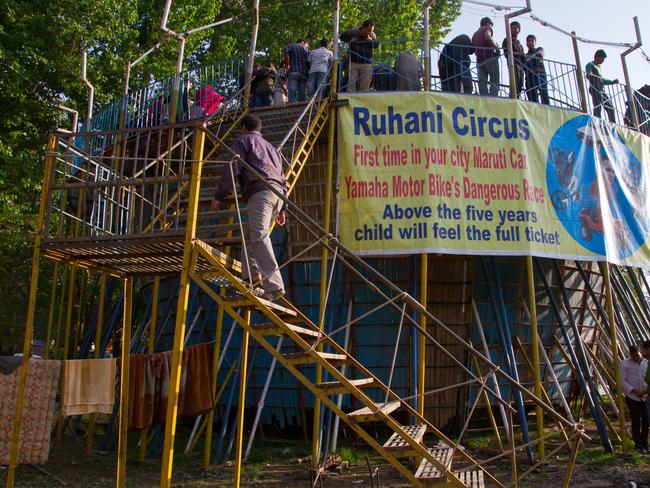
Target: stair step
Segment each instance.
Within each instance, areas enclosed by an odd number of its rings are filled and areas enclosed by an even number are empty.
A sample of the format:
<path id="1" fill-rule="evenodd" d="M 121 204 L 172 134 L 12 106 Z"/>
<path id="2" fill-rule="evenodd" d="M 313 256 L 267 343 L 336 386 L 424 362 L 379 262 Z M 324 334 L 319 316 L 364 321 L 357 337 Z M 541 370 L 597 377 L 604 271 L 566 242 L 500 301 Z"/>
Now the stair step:
<path id="1" fill-rule="evenodd" d="M 484 472 L 481 470 L 475 469 L 477 470 L 469 470 L 463 471 L 456 473 L 460 480 L 469 488 L 485 488 L 484 476 Z"/>
<path id="2" fill-rule="evenodd" d="M 284 355 L 288 362 L 294 365 L 316 363 L 317 361 L 312 355 L 308 353 L 301 352 L 299 353 L 292 353 Z M 320 352 L 314 351 L 322 359 L 331 363 L 340 363 L 345 362 L 348 358 L 348 356 L 340 354 Z"/>
<path id="3" fill-rule="evenodd" d="M 395 432 L 383 446 L 386 451 L 390 452 L 397 457 L 406 457 L 415 455 L 414 449 L 409 445 L 407 441 L 396 432 Z M 402 431 L 403 430 L 418 443 L 421 443 L 426 430 L 426 425 L 410 425 L 406 426 L 402 426 Z"/>
<path id="4" fill-rule="evenodd" d="M 234 308 L 258 308 L 258 306 L 245 296 L 239 295 L 224 297 L 224 300 L 228 302 Z M 273 310 L 278 315 L 282 317 L 297 317 L 297 312 L 276 303 L 259 298 L 258 300 L 264 304 L 268 308 Z"/>
<path id="5" fill-rule="evenodd" d="M 446 475 L 426 459 L 423 459 L 418 468 L 415 474 L 415 478 L 419 479 L 429 485 L 448 481 Z M 438 462 L 450 469 L 453 455 L 453 449 L 446 447 L 436 447 L 427 449 Z"/>
<path id="6" fill-rule="evenodd" d="M 342 394 L 351 393 L 351 390 L 340 382 L 338 381 L 332 381 L 330 382 L 325 382 L 315 385 L 321 390 L 329 395 L 335 395 Z M 353 386 L 357 388 L 367 388 L 371 386 L 374 382 L 374 378 L 362 378 L 360 379 L 349 380 L 349 383 Z"/>
<path id="7" fill-rule="evenodd" d="M 365 407 L 350 413 L 347 415 L 357 422 L 369 422 L 383 420 L 379 415 L 379 412 L 383 412 L 383 414 L 388 415 L 401 407 L 401 401 L 392 401 L 394 402 L 383 403 L 379 403 L 374 406 L 377 407 L 373 410 L 369 407 Z"/>
<path id="8" fill-rule="evenodd" d="M 288 329 L 301 336 L 312 338 L 318 338 L 321 334 L 317 331 L 286 323 L 282 327 L 274 323 L 261 323 L 253 325 L 253 328 L 264 336 L 287 336 L 287 329 Z"/>

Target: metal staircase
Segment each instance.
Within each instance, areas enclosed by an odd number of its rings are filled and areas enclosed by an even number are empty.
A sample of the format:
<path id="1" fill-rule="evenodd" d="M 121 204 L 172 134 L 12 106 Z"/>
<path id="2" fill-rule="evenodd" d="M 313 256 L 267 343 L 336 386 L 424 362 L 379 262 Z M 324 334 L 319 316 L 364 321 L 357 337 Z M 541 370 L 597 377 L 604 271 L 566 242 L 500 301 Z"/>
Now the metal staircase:
<path id="1" fill-rule="evenodd" d="M 211 266 L 219 277 L 225 278 L 229 292 L 223 297 L 210 284 L 200 269 L 195 268 L 190 271 L 190 277 L 263 347 L 307 388 L 337 415 L 355 432 L 415 486 L 429 486 L 435 483 L 451 482 L 456 486 L 479 487 L 486 478 L 496 486 L 503 486 L 494 476 L 483 468 L 478 460 L 473 458 L 419 414 L 376 376 L 361 364 L 342 347 L 288 301 L 282 298 L 277 302 L 269 302 L 255 295 L 239 276 L 241 264 L 197 238 L 193 244 L 192 263 L 203 261 Z M 314 384 L 298 367 L 304 364 L 318 364 L 336 380 Z M 352 412 L 344 412 L 330 397 L 339 394 L 352 394 L 364 407 Z M 385 444 L 379 444 L 366 427 L 369 422 L 381 422 L 394 433 Z M 291 341 L 300 352 L 280 353 L 267 338 L 279 335 Z M 400 459 L 412 457 L 421 457 L 422 463 L 414 474 Z M 252 310 L 263 317 L 263 322 L 253 324 L 242 316 L 241 310 Z M 435 435 L 445 445 L 431 448 L 424 443 L 425 432 Z M 407 413 L 417 423 L 404 426 L 394 417 L 398 411 Z M 365 391 L 375 389 L 385 398 L 385 402 L 375 402 Z M 343 363 L 347 366 L 345 375 L 338 369 Z M 319 352 L 318 345 L 325 347 L 326 352 Z"/>

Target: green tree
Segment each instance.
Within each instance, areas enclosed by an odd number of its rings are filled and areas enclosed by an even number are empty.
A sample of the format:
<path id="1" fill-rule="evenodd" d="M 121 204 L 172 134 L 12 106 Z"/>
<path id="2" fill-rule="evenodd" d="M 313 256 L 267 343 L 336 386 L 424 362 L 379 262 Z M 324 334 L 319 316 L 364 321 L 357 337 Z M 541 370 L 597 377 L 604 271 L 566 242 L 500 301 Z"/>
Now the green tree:
<path id="1" fill-rule="evenodd" d="M 88 51 L 88 77 L 95 87 L 95 109 L 118 98 L 122 92 L 126 64 L 164 38 L 160 25 L 165 0 L 59 0 L 53 3 L 34 0 L 6 0 L 0 4 L 0 297 L 0 343 L 12 338 L 21 341 L 28 293 L 32 249 L 47 136 L 57 126 L 70 127 L 70 120 L 58 107 L 62 104 L 80 111 L 80 120 L 84 120 L 87 103 L 86 89 L 80 79 L 82 50 Z M 185 50 L 187 68 L 230 58 L 245 58 L 248 52 L 251 21 L 251 1 L 184 0 L 173 2 L 167 26 L 178 33 L 232 16 L 233 22 L 188 37 Z M 285 44 L 301 36 L 314 40 L 332 36 L 331 0 L 289 1 L 261 0 L 258 52 L 264 60 L 277 61 Z M 400 49 L 416 50 L 422 43 L 421 0 L 343 0 L 341 4 L 341 30 L 356 26 L 366 18 L 374 18 L 380 40 L 400 39 Z M 135 68 L 131 77 L 131 87 L 145 86 L 152 77 L 157 79 L 173 75 L 179 43 L 171 38 Z M 431 37 L 438 40 L 459 13 L 461 0 L 437 1 L 431 12 Z M 46 264 L 42 269 L 36 328 L 40 338 L 46 319 L 52 267 Z"/>

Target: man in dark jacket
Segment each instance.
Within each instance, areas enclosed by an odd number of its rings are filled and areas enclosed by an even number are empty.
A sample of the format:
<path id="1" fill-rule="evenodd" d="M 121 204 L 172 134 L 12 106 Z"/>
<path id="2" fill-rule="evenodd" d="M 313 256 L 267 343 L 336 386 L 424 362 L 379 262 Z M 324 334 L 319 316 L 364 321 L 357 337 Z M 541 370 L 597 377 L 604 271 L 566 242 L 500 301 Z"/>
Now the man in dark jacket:
<path id="1" fill-rule="evenodd" d="M 219 185 L 211 204 L 213 212 L 218 210 L 223 200 L 234 191 L 233 182 L 239 182 L 242 197 L 246 202 L 246 208 L 248 219 L 244 224 L 244 243 L 242 251 L 242 279 L 262 284 L 264 291 L 262 298 L 272 301 L 284 295 L 284 284 L 274 255 L 269 232 L 273 220 L 279 225 L 284 225 L 285 221 L 282 199 L 240 163 L 238 157 L 234 157 L 223 169 Z M 286 195 L 287 187 L 283 172 L 281 159 L 275 147 L 263 138 L 260 132 L 261 120 L 253 115 L 247 115 L 242 119 L 241 136 L 233 145 L 233 152 L 251 166 L 272 187 L 280 193 Z"/>
<path id="2" fill-rule="evenodd" d="M 523 47 L 521 43 L 518 39 L 518 35 L 521 29 L 519 22 L 514 21 L 510 24 L 510 28 L 512 41 L 512 47 L 514 62 L 514 68 L 516 92 L 516 97 L 519 98 L 524 86 L 524 71 L 526 63 L 526 55 Z M 508 53 L 508 48 L 507 37 L 505 37 L 502 46 L 504 51 L 504 55 L 509 67 L 510 59 Z"/>
<path id="3" fill-rule="evenodd" d="M 349 43 L 349 52 L 350 62 L 347 92 L 356 92 L 357 88 L 356 83 L 359 82 L 359 92 L 368 92 L 371 83 L 373 72 L 373 50 L 379 46 L 374 29 L 374 22 L 366 19 L 360 27 L 348 30 L 339 37 L 341 41 Z"/>
<path id="4" fill-rule="evenodd" d="M 454 92 L 461 92 L 461 86 L 463 93 L 472 94 L 472 80 L 470 67 L 471 65 L 470 55 L 474 54 L 475 50 L 468 35 L 462 34 L 453 39 L 443 48 L 438 62 L 439 74 L 441 82 L 441 87 L 443 91 Z"/>

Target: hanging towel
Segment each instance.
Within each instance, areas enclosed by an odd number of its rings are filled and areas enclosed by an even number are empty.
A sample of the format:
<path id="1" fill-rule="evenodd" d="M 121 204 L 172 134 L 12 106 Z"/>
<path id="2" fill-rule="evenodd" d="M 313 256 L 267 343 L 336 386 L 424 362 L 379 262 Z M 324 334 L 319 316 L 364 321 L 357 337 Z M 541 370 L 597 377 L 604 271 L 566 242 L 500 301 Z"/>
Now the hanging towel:
<path id="1" fill-rule="evenodd" d="M 114 399 L 116 363 L 116 359 L 99 359 L 67 360 L 64 364 L 64 380 L 62 410 L 62 416 L 82 415 L 90 412 L 112 414 Z"/>
<path id="2" fill-rule="evenodd" d="M 211 370 L 210 365 L 211 359 L 208 344 L 200 344 L 195 346 L 189 347 L 184 351 L 184 362 L 183 366 L 184 374 L 183 383 L 179 400 L 179 408 L 178 415 L 179 419 L 189 418 L 206 412 L 210 410 L 214 407 L 214 403 L 212 395 L 211 378 Z"/>
<path id="3" fill-rule="evenodd" d="M 141 354 L 132 355 L 130 361 L 129 400 L 129 410 L 128 425 L 129 429 L 141 430 L 149 427 L 153 424 L 163 424 L 166 420 L 166 414 L 170 383 L 170 372 L 172 360 L 172 355 L 171 351 L 145 355 Z M 178 418 L 182 419 L 192 417 L 210 410 L 215 406 L 212 397 L 210 359 L 209 347 L 207 343 L 186 348 L 183 355 L 179 394 Z"/>
<path id="4" fill-rule="evenodd" d="M 48 461 L 50 442 L 50 436 L 54 414 L 54 407 L 60 373 L 61 362 L 44 360 L 30 359 L 23 408 L 21 429 L 19 440 L 18 464 L 44 464 Z M 20 369 L 16 369 L 12 374 L 0 374 L 0 465 L 9 463 L 14 418 Z"/>

